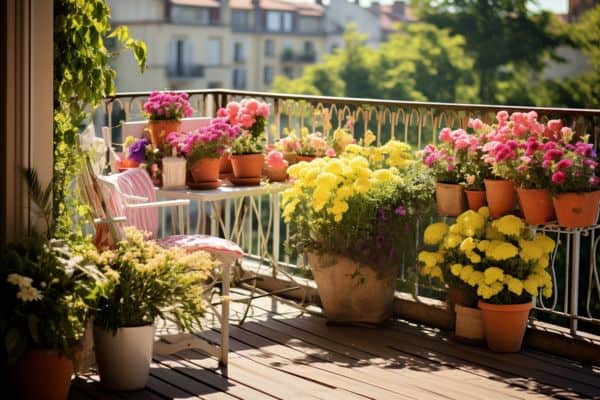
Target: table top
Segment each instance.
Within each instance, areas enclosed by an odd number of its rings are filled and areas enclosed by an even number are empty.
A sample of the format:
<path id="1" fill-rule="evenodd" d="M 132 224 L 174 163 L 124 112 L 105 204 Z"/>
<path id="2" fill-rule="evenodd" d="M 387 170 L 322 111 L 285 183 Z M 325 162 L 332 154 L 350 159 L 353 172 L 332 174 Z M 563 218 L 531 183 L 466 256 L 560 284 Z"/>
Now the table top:
<path id="1" fill-rule="evenodd" d="M 276 182 L 272 183 L 264 183 L 254 186 L 241 186 L 223 185 L 215 189 L 206 190 L 180 189 L 168 189 L 156 188 L 156 195 L 158 198 L 181 199 L 186 199 L 202 201 L 214 201 L 241 198 L 244 197 L 265 195 L 280 192 L 290 187 L 292 183 L 286 182 L 281 183 Z"/>

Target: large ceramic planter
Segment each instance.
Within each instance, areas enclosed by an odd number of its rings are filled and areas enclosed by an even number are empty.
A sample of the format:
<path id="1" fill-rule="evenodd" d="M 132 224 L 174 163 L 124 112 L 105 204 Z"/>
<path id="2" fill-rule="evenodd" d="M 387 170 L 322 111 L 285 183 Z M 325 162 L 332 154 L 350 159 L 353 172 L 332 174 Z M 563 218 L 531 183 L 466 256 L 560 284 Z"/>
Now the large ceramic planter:
<path id="1" fill-rule="evenodd" d="M 482 342 L 485 338 L 483 321 L 482 318 L 482 313 L 480 309 L 471 307 L 466 307 L 456 303 L 455 310 L 456 314 L 455 333 L 456 337 L 470 342 Z"/>
<path id="2" fill-rule="evenodd" d="M 527 223 L 531 225 L 540 225 L 555 219 L 554 209 L 551 196 L 547 189 L 531 189 L 517 188 L 517 193 L 521 210 Z"/>
<path id="3" fill-rule="evenodd" d="M 514 209 L 516 200 L 515 189 L 512 181 L 504 180 L 499 180 L 485 179 L 484 181 L 486 189 L 486 193 L 487 201 L 491 217 L 495 219 L 511 213 Z"/>
<path id="4" fill-rule="evenodd" d="M 490 349 L 497 352 L 520 352 L 527 325 L 529 313 L 533 306 L 533 302 L 506 305 L 492 304 L 480 301 L 478 305 L 482 312 L 486 342 Z"/>
<path id="5" fill-rule="evenodd" d="M 466 210 L 467 205 L 463 186 L 458 184 L 447 184 L 438 182 L 436 185 L 436 201 L 438 213 L 442 216 L 449 216 L 454 217 L 459 215 Z"/>
<path id="6" fill-rule="evenodd" d="M 584 227 L 596 224 L 598 220 L 598 216 L 600 199 L 600 191 L 584 193 L 564 193 L 552 198 L 553 203 L 559 225 L 569 228 L 577 228 Z"/>
<path id="7" fill-rule="evenodd" d="M 66 400 L 68 396 L 72 376 L 74 369 L 72 360 L 52 350 L 30 350 L 24 354 L 17 364 L 16 369 L 17 388 L 21 399 L 26 400 L 36 400 L 40 399 L 51 400 Z"/>
<path id="8" fill-rule="evenodd" d="M 215 158 L 203 158 L 196 161 L 190 166 L 190 170 L 194 183 L 210 182 L 218 181 L 219 177 L 219 173 L 221 161 L 219 157 Z"/>
<path id="9" fill-rule="evenodd" d="M 154 336 L 154 325 L 149 325 L 137 327 L 123 327 L 118 329 L 115 335 L 99 326 L 95 326 L 94 333 L 95 352 L 101 383 L 108 388 L 116 390 L 139 390 L 145 387 L 148 379 L 152 355 Z"/>
<path id="10" fill-rule="evenodd" d="M 162 148 L 166 143 L 167 145 L 166 137 L 169 133 L 174 132 L 180 132 L 181 121 L 175 120 L 158 120 L 152 121 L 148 121 L 147 129 L 149 133 L 152 145 L 156 148 Z"/>
<path id="11" fill-rule="evenodd" d="M 380 277 L 375 270 L 367 266 L 359 264 L 347 258 L 333 254 L 320 255 L 313 253 L 308 253 L 308 260 L 318 289 L 319 295 L 328 321 L 345 322 L 380 323 L 392 316 L 397 269 L 392 268 Z"/>
<path id="12" fill-rule="evenodd" d="M 300 155 L 298 155 L 296 156 L 297 162 L 302 162 L 302 161 L 306 162 L 310 162 L 316 158 L 316 156 Z"/>
<path id="13" fill-rule="evenodd" d="M 261 177 L 264 160 L 264 154 L 243 154 L 239 155 L 231 155 L 231 161 L 235 178 L 254 178 Z"/>
<path id="14" fill-rule="evenodd" d="M 485 190 L 478 191 L 476 190 L 464 190 L 467 198 L 468 207 L 470 210 L 477 211 L 482 207 L 486 206 L 487 204 L 486 194 Z"/>

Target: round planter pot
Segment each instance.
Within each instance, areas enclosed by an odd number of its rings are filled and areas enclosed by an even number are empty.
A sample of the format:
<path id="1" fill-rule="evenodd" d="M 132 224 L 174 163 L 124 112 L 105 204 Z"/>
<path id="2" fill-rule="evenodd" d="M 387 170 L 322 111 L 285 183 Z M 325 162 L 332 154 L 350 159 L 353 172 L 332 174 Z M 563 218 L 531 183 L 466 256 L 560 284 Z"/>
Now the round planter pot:
<path id="1" fill-rule="evenodd" d="M 264 172 L 268 179 L 273 182 L 280 182 L 284 181 L 288 178 L 287 171 L 287 167 L 276 169 L 265 167 Z"/>
<path id="2" fill-rule="evenodd" d="M 461 287 L 449 286 L 447 290 L 447 297 L 446 302 L 449 310 L 453 312 L 455 311 L 455 306 L 459 305 L 467 307 L 477 307 L 477 297 L 473 290 L 471 289 Z"/>
<path id="3" fill-rule="evenodd" d="M 36 400 L 40 399 L 51 400 L 66 400 L 68 396 L 71 383 L 71 379 L 74 369 L 72 360 L 64 356 L 53 350 L 30 350 L 24 354 L 18 362 L 16 368 L 16 378 L 18 391 L 21 399 L 26 400 Z"/>
<path id="4" fill-rule="evenodd" d="M 147 127 L 153 147 L 158 148 L 162 148 L 166 143 L 167 145 L 166 137 L 169 133 L 174 132 L 179 132 L 181 125 L 181 121 L 175 120 L 157 120 L 155 121 L 148 121 Z"/>
<path id="5" fill-rule="evenodd" d="M 459 215 L 466 210 L 467 205 L 463 186 L 458 184 L 453 184 L 439 183 L 436 183 L 436 201 L 438 213 L 442 216 L 449 216 L 454 217 Z"/>
<path id="6" fill-rule="evenodd" d="M 309 156 L 301 155 L 297 155 L 297 162 L 302 162 L 302 161 L 306 162 L 310 162 L 316 158 L 316 156 Z"/>
<path id="7" fill-rule="evenodd" d="M 552 198 L 553 203 L 559 225 L 569 228 L 575 228 L 584 227 L 596 224 L 598 220 L 598 216 L 600 200 L 600 191 L 584 193 L 564 193 Z"/>
<path id="8" fill-rule="evenodd" d="M 485 337 L 481 310 L 477 308 L 467 307 L 457 304 L 455 305 L 456 319 L 455 334 L 457 338 L 472 342 L 482 342 Z"/>
<path id="9" fill-rule="evenodd" d="M 529 313 L 533 306 L 533 302 L 521 304 L 502 305 L 486 303 L 480 300 L 478 305 L 482 312 L 485 336 L 488 347 L 492 350 L 498 352 L 520 352 L 527 325 Z"/>
<path id="10" fill-rule="evenodd" d="M 288 160 L 288 165 L 292 165 L 298 162 L 298 157 L 296 153 L 294 152 L 283 152 L 283 157 L 287 162 Z"/>
<path id="11" fill-rule="evenodd" d="M 516 196 L 513 182 L 506 180 L 499 180 L 485 179 L 484 181 L 486 189 L 486 196 L 488 205 L 490 212 L 490 216 L 495 219 L 511 213 L 514 209 L 516 200 Z"/>
<path id="12" fill-rule="evenodd" d="M 137 327 L 123 327 L 118 329 L 115 335 L 99 326 L 94 326 L 94 334 L 95 352 L 101 383 L 108 388 L 115 390 L 139 390 L 144 388 L 148 379 L 154 340 L 154 325 L 149 325 Z"/>
<path id="13" fill-rule="evenodd" d="M 392 316 L 397 269 L 392 268 L 382 277 L 378 277 L 375 270 L 367 266 L 359 264 L 347 258 L 333 254 L 326 254 L 320 255 L 313 253 L 308 253 L 308 259 L 326 316 L 329 321 L 344 322 L 380 323 Z"/>
<path id="14" fill-rule="evenodd" d="M 555 214 L 551 196 L 547 189 L 529 189 L 517 188 L 517 193 L 519 201 L 519 205 L 523 213 L 526 222 L 531 225 L 540 225 L 555 219 Z"/>
<path id="15" fill-rule="evenodd" d="M 231 155 L 231 161 L 235 178 L 254 178 L 261 177 L 264 160 L 264 154 L 245 154 L 241 155 Z"/>
<path id="16" fill-rule="evenodd" d="M 221 160 L 220 158 L 203 158 L 196 161 L 190 166 L 190 170 L 192 178 L 195 183 L 207 182 L 211 182 L 218 181 L 219 177 L 219 172 L 220 168 Z"/>
<path id="17" fill-rule="evenodd" d="M 469 209 L 474 211 L 478 211 L 482 207 L 487 205 L 486 193 L 484 190 L 480 191 L 470 190 L 465 190 L 465 192 Z"/>
<path id="18" fill-rule="evenodd" d="M 221 156 L 220 161 L 219 174 L 231 174 L 233 171 L 231 161 L 231 155 L 229 151 L 225 151 Z"/>

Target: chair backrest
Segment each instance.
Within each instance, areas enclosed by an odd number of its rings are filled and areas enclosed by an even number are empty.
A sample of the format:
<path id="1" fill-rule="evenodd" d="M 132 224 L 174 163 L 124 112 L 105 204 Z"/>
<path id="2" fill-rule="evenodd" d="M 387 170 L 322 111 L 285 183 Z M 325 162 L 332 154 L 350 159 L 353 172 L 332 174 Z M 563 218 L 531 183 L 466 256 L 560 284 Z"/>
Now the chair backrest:
<path id="1" fill-rule="evenodd" d="M 119 225 L 132 226 L 142 231 L 149 232 L 155 239 L 158 235 L 159 224 L 158 217 L 158 211 L 155 207 L 133 208 L 128 208 L 127 204 L 154 202 L 156 199 L 154 187 L 150 178 L 145 170 L 138 168 L 133 168 L 121 173 L 108 176 L 104 176 L 98 177 L 102 187 L 102 196 L 110 213 L 114 217 L 125 216 L 127 222 Z M 122 229 L 118 227 L 120 238 L 122 238 Z M 143 201 L 134 198 L 143 198 Z"/>

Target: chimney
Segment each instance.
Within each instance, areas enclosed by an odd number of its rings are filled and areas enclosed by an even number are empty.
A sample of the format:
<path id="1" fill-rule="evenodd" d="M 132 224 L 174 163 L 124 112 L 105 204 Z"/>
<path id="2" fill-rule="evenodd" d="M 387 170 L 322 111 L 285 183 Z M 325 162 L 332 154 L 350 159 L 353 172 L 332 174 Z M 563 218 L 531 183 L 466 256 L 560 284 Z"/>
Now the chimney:
<path id="1" fill-rule="evenodd" d="M 370 9 L 374 14 L 379 15 L 380 13 L 380 3 L 377 1 L 373 1 L 370 6 Z"/>
<path id="2" fill-rule="evenodd" d="M 396 0 L 393 4 L 392 9 L 392 14 L 398 17 L 402 17 L 403 18 L 405 17 L 406 5 L 405 1 L 400 0 Z"/>

